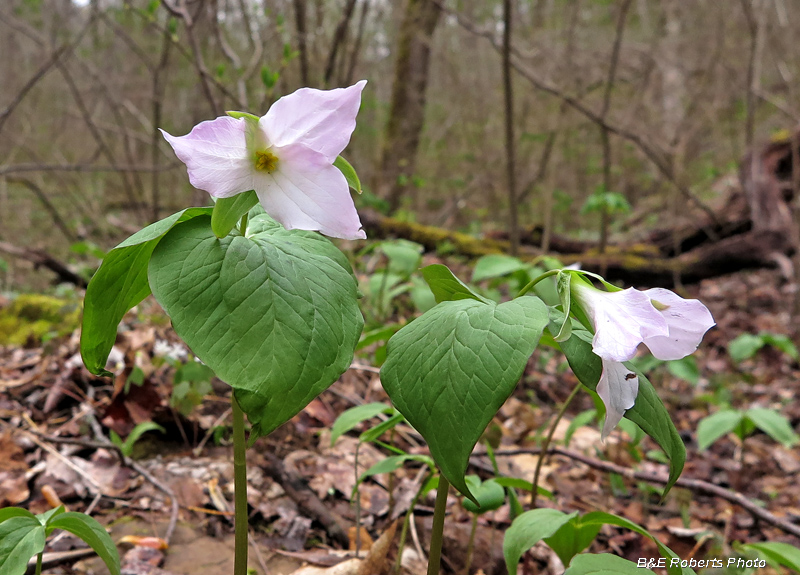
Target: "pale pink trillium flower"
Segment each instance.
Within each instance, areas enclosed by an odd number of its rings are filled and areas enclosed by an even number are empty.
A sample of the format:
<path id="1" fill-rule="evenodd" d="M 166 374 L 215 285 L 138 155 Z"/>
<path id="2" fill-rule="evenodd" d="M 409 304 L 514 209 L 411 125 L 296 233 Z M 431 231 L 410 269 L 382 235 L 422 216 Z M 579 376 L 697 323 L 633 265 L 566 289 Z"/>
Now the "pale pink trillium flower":
<path id="1" fill-rule="evenodd" d="M 610 292 L 597 289 L 585 282 L 578 280 L 571 283 L 572 292 L 577 302 L 589 318 L 594 327 L 593 352 L 602 359 L 602 372 L 596 390 L 606 407 L 606 418 L 602 434 L 605 438 L 619 422 L 626 410 L 633 407 L 638 391 L 638 377 L 621 363 L 633 358 L 640 343 L 644 343 L 655 357 L 662 360 L 680 359 L 694 352 L 706 331 L 715 324 L 709 310 L 699 300 L 686 300 L 666 289 L 658 288 L 641 291 L 630 288 L 625 290 Z"/>
<path id="2" fill-rule="evenodd" d="M 281 98 L 256 122 L 255 118 L 223 116 L 197 125 L 186 136 L 176 137 L 161 130 L 180 160 L 186 164 L 191 184 L 217 198 L 225 198 L 254 189 L 266 212 L 288 229 L 317 230 L 326 235 L 346 239 L 361 239 L 365 238 L 345 177 L 333 163 L 348 144 L 356 123 L 356 117 L 366 79 L 350 87 L 327 90 L 304 88 Z"/>

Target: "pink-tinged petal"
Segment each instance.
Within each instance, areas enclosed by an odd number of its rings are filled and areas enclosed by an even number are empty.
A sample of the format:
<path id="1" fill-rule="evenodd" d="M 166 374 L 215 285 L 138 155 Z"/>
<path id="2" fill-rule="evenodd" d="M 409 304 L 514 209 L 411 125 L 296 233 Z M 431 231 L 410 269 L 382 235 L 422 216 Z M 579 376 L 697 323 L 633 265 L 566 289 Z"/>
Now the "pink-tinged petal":
<path id="1" fill-rule="evenodd" d="M 228 197 L 253 189 L 253 160 L 248 153 L 247 149 L 245 120 L 228 117 L 220 117 L 213 120 L 205 121 L 195 126 L 189 134 L 179 137 L 173 136 L 162 130 L 161 131 L 174 150 L 178 158 L 186 164 L 190 182 L 194 187 L 206 191 L 214 197 Z"/>
<path id="2" fill-rule="evenodd" d="M 667 322 L 669 333 L 666 337 L 662 335 L 646 337 L 644 342 L 656 358 L 663 360 L 675 360 L 688 356 L 696 350 L 706 332 L 715 325 L 713 318 L 706 306 L 696 299 L 686 300 L 669 290 L 661 288 L 654 288 L 642 292 L 648 297 L 656 302 L 656 307 Z"/>
<path id="3" fill-rule="evenodd" d="M 610 361 L 603 358 L 602 363 L 603 369 L 596 391 L 606 407 L 606 417 L 602 432 L 602 438 L 605 439 L 621 420 L 626 410 L 634 406 L 638 391 L 638 377 L 620 362 Z"/>
<path id="4" fill-rule="evenodd" d="M 255 176 L 255 190 L 266 212 L 288 229 L 317 230 L 326 235 L 346 239 L 365 239 L 366 235 L 362 228 L 346 179 L 338 169 L 331 165 L 323 155 L 300 145 L 291 145 L 279 150 L 277 169 L 272 174 L 260 173 Z"/>
<path id="5" fill-rule="evenodd" d="M 593 350 L 600 358 L 616 361 L 627 361 L 635 355 L 637 347 L 646 337 L 667 336 L 669 331 L 665 318 L 657 311 L 645 294 L 632 288 L 621 291 L 611 292 L 603 291 L 579 282 L 573 282 L 573 292 L 577 300 L 594 324 L 595 334 L 593 341 Z"/>
<path id="6" fill-rule="evenodd" d="M 356 125 L 356 116 L 360 106 L 362 92 L 367 80 L 363 80 L 352 86 L 330 90 L 318 90 L 310 88 L 303 88 L 277 100 L 258 124 L 274 147 L 279 148 L 294 144 L 301 144 L 320 153 L 327 159 L 327 163 L 331 164 L 347 145 Z"/>

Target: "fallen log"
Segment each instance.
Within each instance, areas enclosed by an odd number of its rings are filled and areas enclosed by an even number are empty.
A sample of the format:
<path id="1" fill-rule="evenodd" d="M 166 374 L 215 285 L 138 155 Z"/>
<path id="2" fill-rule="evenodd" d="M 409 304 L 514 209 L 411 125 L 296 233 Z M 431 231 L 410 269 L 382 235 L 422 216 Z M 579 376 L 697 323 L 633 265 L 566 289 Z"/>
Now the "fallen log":
<path id="1" fill-rule="evenodd" d="M 56 274 L 57 283 L 71 283 L 79 287 L 86 287 L 87 284 L 86 280 L 76 273 L 69 269 L 69 267 L 46 252 L 42 250 L 26 248 L 22 248 L 5 242 L 0 242 L 0 251 L 14 257 L 19 258 L 32 263 L 35 269 L 43 267 Z"/>
<path id="2" fill-rule="evenodd" d="M 673 286 L 676 280 L 689 283 L 746 269 L 778 267 L 787 279 L 793 277 L 790 257 L 796 249 L 797 225 L 791 216 L 791 203 L 793 199 L 791 138 L 786 136 L 751 151 L 742 159 L 738 181 L 735 176 L 722 177 L 715 187 L 717 193 L 711 204 L 715 218 L 694 207 L 688 207 L 669 224 L 653 229 L 647 222 L 659 208 L 641 209 L 627 221 L 629 231 L 621 241 L 608 247 L 605 253 L 599 254 L 594 243 L 556 236 L 551 239 L 551 253 L 565 264 L 580 263 L 584 270 L 604 273 L 608 279 L 653 286 Z M 429 251 L 440 251 L 445 244 L 448 251 L 472 258 L 495 253 L 508 253 L 510 249 L 507 232 L 494 232 L 481 238 L 370 213 L 361 218 L 370 238 L 399 237 L 420 243 Z M 522 233 L 521 259 L 531 260 L 541 255 L 542 228 L 534 227 Z"/>

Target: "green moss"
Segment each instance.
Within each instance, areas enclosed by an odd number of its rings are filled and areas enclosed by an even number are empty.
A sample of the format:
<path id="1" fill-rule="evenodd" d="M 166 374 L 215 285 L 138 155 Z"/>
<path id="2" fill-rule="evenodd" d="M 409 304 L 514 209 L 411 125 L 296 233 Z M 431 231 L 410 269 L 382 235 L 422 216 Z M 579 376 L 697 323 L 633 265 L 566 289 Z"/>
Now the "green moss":
<path id="1" fill-rule="evenodd" d="M 0 345 L 35 345 L 52 338 L 69 334 L 78 327 L 80 316 L 80 311 L 77 305 L 55 297 L 39 294 L 24 294 L 19 296 L 8 306 L 0 311 Z"/>

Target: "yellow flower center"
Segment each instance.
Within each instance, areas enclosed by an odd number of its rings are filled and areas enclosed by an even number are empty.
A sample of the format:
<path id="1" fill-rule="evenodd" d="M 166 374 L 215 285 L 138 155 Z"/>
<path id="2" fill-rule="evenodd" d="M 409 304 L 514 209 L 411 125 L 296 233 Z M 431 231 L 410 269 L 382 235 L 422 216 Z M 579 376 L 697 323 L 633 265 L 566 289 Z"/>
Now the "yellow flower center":
<path id="1" fill-rule="evenodd" d="M 256 170 L 263 171 L 270 173 L 274 172 L 277 167 L 278 159 L 275 155 L 270 152 L 265 150 L 266 151 L 255 151 L 255 166 Z"/>

